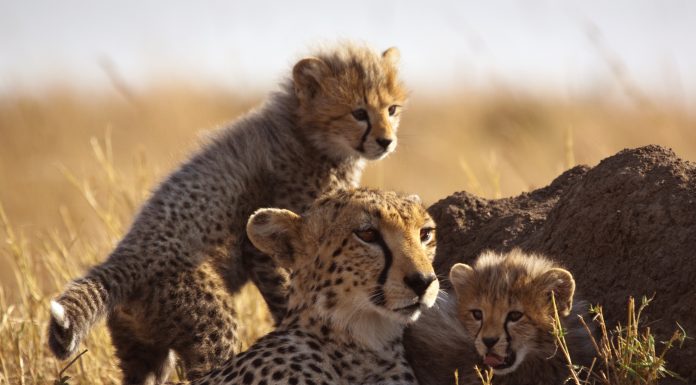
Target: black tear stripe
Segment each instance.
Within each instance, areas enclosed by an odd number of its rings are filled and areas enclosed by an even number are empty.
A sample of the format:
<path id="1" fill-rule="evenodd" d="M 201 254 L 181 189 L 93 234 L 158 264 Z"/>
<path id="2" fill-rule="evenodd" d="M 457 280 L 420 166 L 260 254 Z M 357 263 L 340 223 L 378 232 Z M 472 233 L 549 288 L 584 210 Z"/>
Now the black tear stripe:
<path id="1" fill-rule="evenodd" d="M 476 338 L 478 338 L 478 337 L 481 333 L 483 327 L 483 323 L 481 319 L 481 323 L 476 333 Z"/>
<path id="2" fill-rule="evenodd" d="M 391 251 L 386 243 L 382 237 L 380 236 L 377 241 L 378 244 L 382 250 L 384 255 L 385 263 L 384 267 L 380 274 L 378 278 L 378 284 L 383 285 L 386 281 L 388 273 L 393 261 L 393 256 Z"/>
<path id="3" fill-rule="evenodd" d="M 371 131 L 372 128 L 370 120 L 368 114 L 368 118 L 366 122 L 367 124 L 367 128 L 364 133 L 361 139 L 361 141 L 357 149 L 361 153 L 365 151 L 364 146 L 365 141 L 366 141 L 368 136 Z"/>
<path id="4" fill-rule="evenodd" d="M 369 117 L 369 113 L 367 113 L 367 109 L 366 109 L 367 117 L 367 128 L 362 137 L 361 136 L 361 141 L 358 147 L 357 148 L 358 151 L 362 153 L 365 151 L 364 146 L 364 144 L 367 139 L 367 137 L 371 131 L 372 127 L 371 122 Z M 369 106 L 368 105 L 367 101 L 367 97 L 365 93 L 365 90 L 363 88 L 363 100 L 365 107 Z"/>
<path id="5" fill-rule="evenodd" d="M 506 334 L 506 340 L 508 344 L 508 349 L 510 349 L 511 338 L 510 334 L 508 330 L 508 320 L 506 319 L 504 323 L 504 330 Z"/>
<path id="6" fill-rule="evenodd" d="M 370 298 L 371 298 L 372 302 L 378 306 L 385 306 L 386 302 L 385 294 L 383 288 L 393 261 L 393 256 L 391 251 L 388 246 L 384 240 L 381 236 L 377 239 L 377 243 L 380 247 L 384 255 L 385 263 L 383 270 L 381 271 L 377 281 L 379 285 L 373 292 Z"/>

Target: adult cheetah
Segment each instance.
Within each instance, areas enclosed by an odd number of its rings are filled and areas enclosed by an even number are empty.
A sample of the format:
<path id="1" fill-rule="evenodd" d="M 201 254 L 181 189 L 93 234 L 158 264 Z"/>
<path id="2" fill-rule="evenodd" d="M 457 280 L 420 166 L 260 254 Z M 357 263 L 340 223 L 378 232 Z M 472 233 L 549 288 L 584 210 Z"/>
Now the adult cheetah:
<path id="1" fill-rule="evenodd" d="M 163 383 L 174 364 L 173 351 L 181 359 L 188 378 L 195 377 L 222 363 L 239 349 L 234 310 L 231 306 L 231 295 L 251 278 L 266 295 L 266 300 L 276 321 L 284 315 L 286 303 L 282 289 L 287 283 L 287 273 L 250 245 L 244 235 L 246 220 L 259 207 L 279 207 L 301 212 L 321 194 L 357 186 L 366 160 L 382 158 L 395 149 L 396 132 L 406 92 L 397 75 L 398 50 L 391 48 L 379 54 L 362 45 L 344 43 L 296 62 L 290 79 L 260 107 L 217 132 L 205 146 L 164 181 L 145 204 L 128 232 L 105 261 L 68 285 L 66 290 L 51 303 L 49 345 L 55 355 L 63 359 L 73 354 L 94 323 L 107 315 L 109 328 L 126 384 Z"/>
<path id="2" fill-rule="evenodd" d="M 321 198 L 301 217 L 288 210 L 261 209 L 250 218 L 247 228 L 248 236 L 256 247 L 274 257 L 278 263 L 291 269 L 287 315 L 276 330 L 262 338 L 248 350 L 193 383 L 197 385 L 274 384 L 332 385 L 367 384 L 413 384 L 417 382 L 405 356 L 402 339 L 405 326 L 418 318 L 422 309 L 432 306 L 440 289 L 432 265 L 435 248 L 434 223 L 417 197 L 404 197 L 391 192 L 359 189 Z"/>

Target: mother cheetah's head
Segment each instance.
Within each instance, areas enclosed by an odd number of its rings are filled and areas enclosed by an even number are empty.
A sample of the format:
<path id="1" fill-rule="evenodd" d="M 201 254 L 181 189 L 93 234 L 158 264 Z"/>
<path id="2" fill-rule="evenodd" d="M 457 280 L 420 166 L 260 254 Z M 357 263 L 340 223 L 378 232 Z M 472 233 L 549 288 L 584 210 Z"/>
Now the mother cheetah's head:
<path id="1" fill-rule="evenodd" d="M 247 228 L 248 236 L 257 248 L 274 257 L 279 263 L 293 270 L 290 306 L 300 303 L 309 305 L 321 315 L 334 321 L 348 323 L 373 318 L 373 322 L 388 320 L 392 323 L 405 324 L 418 318 L 422 310 L 434 304 L 439 287 L 432 265 L 435 249 L 434 223 L 417 197 L 405 197 L 395 193 L 366 189 L 357 189 L 339 193 L 318 199 L 302 217 L 287 210 L 271 209 L 259 209 L 249 220 Z"/>

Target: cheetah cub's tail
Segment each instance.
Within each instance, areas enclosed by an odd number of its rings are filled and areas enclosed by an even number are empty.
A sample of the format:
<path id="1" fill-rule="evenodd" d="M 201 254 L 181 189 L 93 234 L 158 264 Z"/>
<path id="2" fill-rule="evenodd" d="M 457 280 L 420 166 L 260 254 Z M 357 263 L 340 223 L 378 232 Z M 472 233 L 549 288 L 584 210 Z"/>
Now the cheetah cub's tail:
<path id="1" fill-rule="evenodd" d="M 66 315 L 66 311 L 63 305 L 53 300 L 50 303 L 51 323 L 49 329 L 49 344 L 54 354 L 62 359 L 66 358 L 74 353 L 77 343 L 75 334 L 70 332 L 70 322 Z"/>
<path id="2" fill-rule="evenodd" d="M 61 295 L 50 303 L 50 321 L 48 329 L 48 341 L 49 347 L 55 356 L 60 359 L 66 359 L 75 353 L 81 341 L 89 331 L 93 324 L 106 315 L 127 291 L 118 289 L 114 284 L 115 280 L 128 281 L 125 274 L 112 268 L 106 268 L 102 265 L 94 268 L 84 277 L 73 281 Z M 125 284 L 130 287 L 131 282 Z"/>

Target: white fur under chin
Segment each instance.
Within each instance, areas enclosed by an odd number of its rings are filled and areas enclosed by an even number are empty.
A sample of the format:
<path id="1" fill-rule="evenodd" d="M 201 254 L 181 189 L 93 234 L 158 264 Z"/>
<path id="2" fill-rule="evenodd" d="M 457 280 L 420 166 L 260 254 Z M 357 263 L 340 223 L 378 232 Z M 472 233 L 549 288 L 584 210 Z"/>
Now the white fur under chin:
<path id="1" fill-rule="evenodd" d="M 365 312 L 361 314 L 354 316 L 349 325 L 346 325 L 349 332 L 358 344 L 376 351 L 384 350 L 385 346 L 403 335 L 405 324 L 386 317 L 376 312 Z"/>
<path id="2" fill-rule="evenodd" d="M 50 303 L 50 311 L 52 316 L 56 321 L 62 328 L 67 329 L 70 327 L 70 322 L 65 316 L 65 310 L 63 306 L 57 302 L 52 300 Z"/>
<path id="3" fill-rule="evenodd" d="M 345 331 L 354 339 L 357 344 L 369 349 L 376 351 L 384 350 L 385 347 L 396 339 L 402 336 L 408 320 L 403 318 L 399 319 L 387 316 L 377 309 L 366 299 L 357 303 L 353 303 L 349 306 L 339 304 L 339 306 L 327 315 L 333 325 Z"/>
<path id="4" fill-rule="evenodd" d="M 516 353 L 516 357 L 515 361 L 512 366 L 504 369 L 494 369 L 494 375 L 504 375 L 509 374 L 515 371 L 524 360 L 524 359 L 527 354 L 527 348 L 522 346 Z"/>

